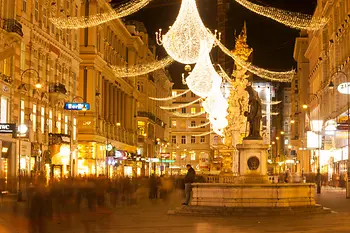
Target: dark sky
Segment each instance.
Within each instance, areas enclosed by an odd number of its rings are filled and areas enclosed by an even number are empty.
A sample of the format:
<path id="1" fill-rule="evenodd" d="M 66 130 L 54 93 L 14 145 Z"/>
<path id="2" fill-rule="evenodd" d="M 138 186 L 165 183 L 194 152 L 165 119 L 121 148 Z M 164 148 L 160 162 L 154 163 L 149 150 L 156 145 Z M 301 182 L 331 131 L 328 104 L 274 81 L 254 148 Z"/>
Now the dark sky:
<path id="1" fill-rule="evenodd" d="M 229 0 L 228 19 L 226 33 L 226 46 L 232 50 L 234 43 L 234 31 L 240 32 L 244 22 L 247 21 L 248 41 L 249 46 L 254 49 L 253 56 L 253 64 L 263 68 L 278 70 L 288 70 L 295 67 L 295 63 L 293 59 L 293 50 L 295 39 L 299 34 L 298 30 L 292 29 L 276 22 L 272 20 L 256 14 L 244 8 L 233 0 Z M 161 28 L 166 32 L 168 27 L 174 22 L 178 13 L 181 1 L 179 0 L 153 0 L 147 7 L 132 15 L 126 18 L 144 22 L 150 36 L 153 40 L 155 31 Z M 292 11 L 296 11 L 309 14 L 312 14 L 316 6 L 317 0 L 261 0 L 257 1 L 251 0 L 251 1 L 261 5 L 269 6 Z M 197 0 L 197 4 L 199 11 L 204 23 L 209 29 L 216 29 L 216 0 Z M 184 65 L 180 64 L 176 65 L 171 65 L 169 69 L 176 88 L 182 87 L 181 82 L 181 75 Z M 164 49 L 158 45 L 158 52 L 160 57 L 165 56 Z"/>

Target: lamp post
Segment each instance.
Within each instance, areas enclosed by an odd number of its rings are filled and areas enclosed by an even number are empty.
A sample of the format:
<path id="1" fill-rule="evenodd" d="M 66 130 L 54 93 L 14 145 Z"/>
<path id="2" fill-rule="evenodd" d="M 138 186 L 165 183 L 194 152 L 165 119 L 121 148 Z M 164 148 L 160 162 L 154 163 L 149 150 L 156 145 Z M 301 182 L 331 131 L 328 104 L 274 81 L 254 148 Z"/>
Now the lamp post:
<path id="1" fill-rule="evenodd" d="M 19 125 L 17 131 L 17 133 L 21 133 L 20 134 L 18 138 L 19 149 L 18 158 L 18 193 L 17 200 L 18 202 L 22 201 L 21 182 L 21 168 L 20 164 L 21 156 L 21 137 L 22 135 L 27 133 L 28 129 L 28 127 L 24 124 L 22 124 L 21 113 L 22 109 L 21 102 L 21 90 L 24 86 L 23 81 L 24 74 L 28 72 L 35 72 L 38 78 L 38 82 L 34 85 L 36 89 L 40 89 L 42 86 L 41 82 L 40 84 L 40 79 L 39 72 L 34 69 L 30 68 L 25 70 L 24 70 L 21 75 L 20 80 L 21 82 L 19 88 L 18 86 L 19 92 L 19 109 L 18 113 L 19 113 L 18 121 Z M 23 121 L 24 123 L 24 118 Z"/>

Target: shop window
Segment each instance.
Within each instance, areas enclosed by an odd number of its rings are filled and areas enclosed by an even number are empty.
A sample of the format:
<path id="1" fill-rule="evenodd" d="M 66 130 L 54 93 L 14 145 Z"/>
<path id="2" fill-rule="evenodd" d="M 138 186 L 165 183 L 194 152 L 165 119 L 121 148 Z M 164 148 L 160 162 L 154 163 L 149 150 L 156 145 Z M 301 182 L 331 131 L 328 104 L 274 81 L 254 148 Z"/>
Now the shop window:
<path id="1" fill-rule="evenodd" d="M 45 127 L 45 108 L 43 107 L 41 107 L 41 133 L 44 133 Z"/>
<path id="2" fill-rule="evenodd" d="M 196 154 L 195 153 L 191 153 L 191 159 L 192 161 L 196 160 Z"/>
<path id="3" fill-rule="evenodd" d="M 20 105 L 21 110 L 20 113 L 20 119 L 21 117 L 20 122 L 22 124 L 24 124 L 25 112 L 25 104 L 24 100 L 21 100 Z"/>
<path id="4" fill-rule="evenodd" d="M 73 119 L 73 140 L 75 141 L 76 140 L 77 130 L 77 121 L 75 117 Z"/>
<path id="5" fill-rule="evenodd" d="M 7 98 L 3 96 L 1 98 L 1 112 L 0 119 L 1 117 L 0 122 L 3 123 L 7 123 L 8 119 L 8 98 Z"/>
<path id="6" fill-rule="evenodd" d="M 68 115 L 65 115 L 64 118 L 64 133 L 67 134 L 68 134 Z"/>
<path id="7" fill-rule="evenodd" d="M 191 121 L 191 127 L 195 127 L 196 125 L 195 121 Z"/>
<path id="8" fill-rule="evenodd" d="M 172 135 L 172 138 L 171 139 L 173 144 L 176 144 L 177 143 L 176 136 L 177 135 Z"/>
<path id="9" fill-rule="evenodd" d="M 196 109 L 197 108 L 193 107 L 191 109 L 191 114 L 195 114 L 196 113 Z"/>
<path id="10" fill-rule="evenodd" d="M 205 136 L 200 136 L 200 142 L 203 143 L 205 142 Z"/>
<path id="11" fill-rule="evenodd" d="M 52 119 L 52 110 L 49 110 L 49 117 L 48 121 L 49 125 L 49 133 L 52 133 L 52 126 L 53 128 L 52 122 L 53 124 Z"/>
<path id="12" fill-rule="evenodd" d="M 181 136 L 181 142 L 182 144 L 186 144 L 186 136 Z"/>
<path id="13" fill-rule="evenodd" d="M 33 104 L 32 113 L 32 123 L 33 131 L 36 132 L 36 126 L 37 120 L 36 116 L 37 108 L 36 104 Z"/>
<path id="14" fill-rule="evenodd" d="M 144 136 L 146 133 L 145 124 L 146 123 L 142 121 L 138 121 L 138 135 L 140 135 Z"/>
<path id="15" fill-rule="evenodd" d="M 191 143 L 194 144 L 195 142 L 195 136 L 191 136 Z"/>
<path id="16" fill-rule="evenodd" d="M 176 128 L 176 124 L 177 126 L 176 120 L 173 120 L 171 124 L 172 128 Z"/>
<path id="17" fill-rule="evenodd" d="M 182 113 L 186 113 L 186 108 L 182 108 Z"/>

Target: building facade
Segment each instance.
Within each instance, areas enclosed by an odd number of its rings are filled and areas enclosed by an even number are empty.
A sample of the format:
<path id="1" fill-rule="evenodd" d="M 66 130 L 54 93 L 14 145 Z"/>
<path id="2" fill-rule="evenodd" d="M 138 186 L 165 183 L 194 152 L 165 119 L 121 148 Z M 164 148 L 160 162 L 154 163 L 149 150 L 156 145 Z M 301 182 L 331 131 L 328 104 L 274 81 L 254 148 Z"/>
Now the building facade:
<path id="1" fill-rule="evenodd" d="M 346 86 L 341 93 L 336 89 L 343 89 L 341 84 L 349 82 L 350 68 L 349 69 L 350 56 L 350 39 L 349 22 L 350 2 L 345 0 L 339 0 L 330 2 L 325 0 L 319 0 L 314 15 L 316 17 L 325 17 L 329 20 L 327 25 L 322 30 L 309 32 L 307 39 L 308 43 L 304 56 L 308 60 L 309 72 L 308 77 L 309 83 L 308 87 L 306 123 L 305 126 L 307 130 L 307 146 L 310 150 L 310 170 L 313 172 L 320 170 L 323 176 L 323 181 L 338 185 L 343 184 L 347 176 L 349 147 L 349 138 L 348 129 L 349 121 L 347 113 L 349 109 L 349 96 L 342 93 L 348 93 Z M 312 145 L 312 141 L 317 142 Z M 300 62 L 304 62 L 300 58 Z"/>
<path id="2" fill-rule="evenodd" d="M 194 169 L 199 173 L 205 173 L 209 171 L 210 167 L 210 159 L 211 155 L 210 142 L 210 124 L 205 125 L 208 121 L 204 110 L 199 101 L 189 106 L 176 110 L 177 114 L 176 115 L 172 114 L 170 118 L 170 136 L 169 147 L 170 159 L 175 161 L 169 165 L 169 173 L 176 174 L 182 174 L 187 171 L 186 166 L 187 164 L 191 164 Z M 200 98 L 191 92 L 187 92 L 174 100 L 172 104 L 177 105 L 185 104 Z M 173 89 L 173 95 L 178 95 L 186 91 L 182 89 Z M 204 113 L 198 116 L 198 113 Z M 197 116 L 191 116 L 191 114 L 195 115 Z"/>

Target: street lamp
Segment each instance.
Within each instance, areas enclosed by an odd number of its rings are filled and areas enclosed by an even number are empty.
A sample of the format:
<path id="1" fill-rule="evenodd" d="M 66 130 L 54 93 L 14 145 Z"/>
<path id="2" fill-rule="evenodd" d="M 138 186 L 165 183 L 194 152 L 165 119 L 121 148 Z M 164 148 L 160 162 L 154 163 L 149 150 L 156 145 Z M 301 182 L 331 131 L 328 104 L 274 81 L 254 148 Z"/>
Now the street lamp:
<path id="1" fill-rule="evenodd" d="M 19 133 L 21 135 L 18 135 L 19 145 L 18 165 L 18 173 L 19 171 L 18 180 L 18 196 L 17 198 L 18 202 L 22 201 L 21 183 L 21 137 L 27 133 L 28 129 L 27 125 L 23 124 L 18 125 L 17 134 Z"/>

